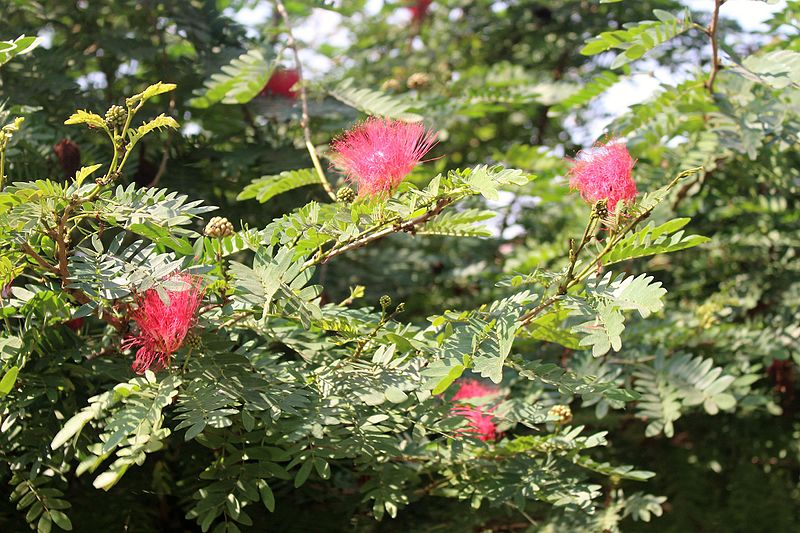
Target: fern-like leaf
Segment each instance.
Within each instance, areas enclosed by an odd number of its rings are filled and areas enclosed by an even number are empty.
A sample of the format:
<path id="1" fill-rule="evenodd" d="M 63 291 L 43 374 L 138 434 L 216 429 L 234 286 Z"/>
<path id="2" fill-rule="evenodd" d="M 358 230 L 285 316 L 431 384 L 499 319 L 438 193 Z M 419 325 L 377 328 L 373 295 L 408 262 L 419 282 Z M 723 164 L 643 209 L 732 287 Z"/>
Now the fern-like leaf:
<path id="1" fill-rule="evenodd" d="M 218 102 L 225 104 L 241 104 L 249 102 L 260 92 L 271 76 L 274 65 L 258 50 L 254 49 L 243 54 L 226 65 L 222 67 L 221 72 L 213 75 L 204 84 L 205 89 L 188 103 L 192 106 L 199 108 L 206 108 Z"/>
<path id="2" fill-rule="evenodd" d="M 149 86 L 143 91 L 131 97 L 126 99 L 126 104 L 131 107 L 144 102 L 157 95 L 175 90 L 177 86 L 175 84 L 159 82 Z"/>
<path id="3" fill-rule="evenodd" d="M 420 115 L 408 112 L 413 106 L 404 100 L 384 93 L 380 91 L 369 89 L 360 89 L 353 87 L 353 79 L 346 79 L 337 85 L 330 93 L 333 97 L 349 106 L 359 110 L 369 115 L 387 117 L 408 122 L 417 122 L 423 120 Z"/>
<path id="4" fill-rule="evenodd" d="M 617 83 L 621 79 L 618 75 L 611 71 L 605 71 L 575 92 L 570 95 L 550 109 L 555 114 L 562 113 L 575 108 L 585 105 Z"/>
<path id="5" fill-rule="evenodd" d="M 619 242 L 606 256 L 604 260 L 606 265 L 617 263 L 625 260 L 663 253 L 667 253 L 694 247 L 709 241 L 709 238 L 698 235 L 685 235 L 682 229 L 690 220 L 689 218 L 676 218 L 656 227 L 652 222 L 644 228 L 630 235 Z"/>
<path id="6" fill-rule="evenodd" d="M 91 128 L 101 129 L 105 131 L 108 131 L 105 121 L 100 115 L 84 110 L 79 110 L 71 115 L 64 123 L 67 125 L 86 124 Z"/>
<path id="7" fill-rule="evenodd" d="M 654 13 L 659 21 L 644 21 L 637 23 L 624 25 L 625 29 L 601 33 L 600 35 L 589 40 L 580 53 L 589 56 L 604 52 L 614 48 L 623 50 L 612 63 L 611 68 L 616 69 L 643 56 L 646 52 L 684 32 L 693 26 L 688 10 L 684 11 L 682 20 L 668 12 L 656 9 Z"/>
<path id="8" fill-rule="evenodd" d="M 237 200 L 255 199 L 261 203 L 265 203 L 274 197 L 283 193 L 303 186 L 320 183 L 320 179 L 314 169 L 308 168 L 294 170 L 284 171 L 276 175 L 264 176 L 253 181 L 244 188 L 241 193 L 237 196 Z"/>
<path id="9" fill-rule="evenodd" d="M 418 228 L 414 233 L 425 235 L 435 235 L 488 237 L 492 235 L 491 231 L 485 226 L 478 223 L 492 218 L 496 216 L 494 212 L 485 210 L 475 209 L 468 209 L 460 212 L 445 212 L 439 215 Z"/>
<path id="10" fill-rule="evenodd" d="M 155 130 L 159 130 L 163 128 L 179 129 L 179 124 L 175 119 L 162 113 L 155 118 L 145 123 L 144 123 L 131 134 L 131 143 L 135 143 L 149 133 Z"/>

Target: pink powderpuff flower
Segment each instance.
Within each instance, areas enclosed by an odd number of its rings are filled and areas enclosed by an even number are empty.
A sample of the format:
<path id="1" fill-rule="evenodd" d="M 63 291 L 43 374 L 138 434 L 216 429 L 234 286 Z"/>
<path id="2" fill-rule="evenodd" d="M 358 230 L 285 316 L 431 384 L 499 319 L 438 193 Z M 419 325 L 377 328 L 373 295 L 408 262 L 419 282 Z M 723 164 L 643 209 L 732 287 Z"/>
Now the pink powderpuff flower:
<path id="1" fill-rule="evenodd" d="M 373 117 L 349 130 L 332 142 L 331 146 L 334 152 L 331 157 L 333 164 L 346 174 L 348 180 L 357 184 L 360 196 L 373 196 L 393 192 L 430 149 L 436 144 L 437 133 L 426 130 L 422 124 Z"/>
<path id="2" fill-rule="evenodd" d="M 457 403 L 450 410 L 451 414 L 467 418 L 469 429 L 463 432 L 484 441 L 495 441 L 498 435 L 492 414 L 493 409 L 485 406 L 478 406 L 461 403 Z M 474 380 L 464 380 L 451 400 L 455 402 L 461 399 L 479 398 L 494 395 L 498 392 L 495 388 L 484 385 Z"/>
<path id="3" fill-rule="evenodd" d="M 637 194 L 636 185 L 632 178 L 632 171 L 635 161 L 629 153 L 625 144 L 612 139 L 609 143 L 596 145 L 590 149 L 581 151 L 575 160 L 571 161 L 573 167 L 568 171 L 570 188 L 579 191 L 583 199 L 592 204 L 606 199 L 609 212 L 614 212 L 619 202 L 623 200 L 627 202 L 634 200 Z"/>
<path id="4" fill-rule="evenodd" d="M 172 355 L 181 347 L 185 337 L 195 321 L 195 314 L 204 295 L 200 277 L 184 273 L 176 273 L 166 279 L 172 282 L 176 282 L 185 286 L 176 290 L 166 290 L 170 302 L 165 303 L 154 288 L 149 289 L 142 294 L 136 296 L 136 306 L 131 312 L 131 317 L 138 324 L 138 334 L 125 340 L 121 346 L 125 349 L 138 347 L 132 368 L 138 374 L 142 374 L 152 366 L 157 370 L 168 367 L 171 362 Z"/>

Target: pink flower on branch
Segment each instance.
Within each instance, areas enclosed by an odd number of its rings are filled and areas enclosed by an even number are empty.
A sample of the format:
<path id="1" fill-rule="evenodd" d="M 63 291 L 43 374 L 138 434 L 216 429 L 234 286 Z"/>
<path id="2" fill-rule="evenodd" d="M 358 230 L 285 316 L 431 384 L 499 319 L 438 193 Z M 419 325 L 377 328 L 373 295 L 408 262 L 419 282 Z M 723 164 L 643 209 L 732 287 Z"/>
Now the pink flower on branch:
<path id="1" fill-rule="evenodd" d="M 164 302 L 156 289 L 152 288 L 140 295 L 136 295 L 136 306 L 131 312 L 131 317 L 138 324 L 138 334 L 125 340 L 122 345 L 124 349 L 138 348 L 132 368 L 136 373 L 141 374 L 152 367 L 156 370 L 168 367 L 171 362 L 172 355 L 180 348 L 187 334 L 195 321 L 195 314 L 204 295 L 200 277 L 184 273 L 175 273 L 166 280 L 183 286 L 173 290 L 166 290 L 169 301 Z"/>
<path id="2" fill-rule="evenodd" d="M 575 160 L 571 161 L 573 166 L 568 173 L 571 188 L 579 191 L 583 199 L 592 204 L 605 199 L 609 211 L 614 212 L 620 201 L 630 202 L 634 200 L 637 194 L 636 185 L 632 177 L 632 169 L 635 163 L 624 144 L 613 140 L 604 145 L 598 144 L 590 149 L 581 151 Z"/>
<path id="3" fill-rule="evenodd" d="M 331 143 L 333 151 L 332 160 L 335 166 L 346 174 L 348 180 L 357 184 L 360 196 L 375 196 L 380 194 L 393 192 L 430 149 L 436 144 L 437 133 L 425 129 L 422 124 L 372 117 L 350 129 Z"/>
<path id="4" fill-rule="evenodd" d="M 483 441 L 494 441 L 498 435 L 492 414 L 493 408 L 462 403 L 458 403 L 449 410 L 452 415 L 461 416 L 467 419 L 469 428 L 463 431 L 464 434 L 474 436 Z M 464 380 L 451 400 L 455 402 L 458 400 L 480 398 L 497 394 L 497 390 L 474 380 Z"/>

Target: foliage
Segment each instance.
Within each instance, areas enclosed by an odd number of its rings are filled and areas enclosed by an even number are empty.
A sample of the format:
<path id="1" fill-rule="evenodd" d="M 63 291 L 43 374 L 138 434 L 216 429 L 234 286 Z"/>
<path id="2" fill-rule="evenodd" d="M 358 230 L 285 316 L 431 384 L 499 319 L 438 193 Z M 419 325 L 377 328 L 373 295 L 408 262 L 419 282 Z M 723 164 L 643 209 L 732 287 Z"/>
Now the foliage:
<path id="1" fill-rule="evenodd" d="M 42 5 L 13 0 L 0 32 L 0 164 L 0 481 L 9 487 L 0 515 L 9 530 L 202 530 L 502 530 L 587 531 L 788 530 L 797 520 L 798 305 L 798 38 L 794 33 L 800 7 L 794 0 L 767 21 L 769 40 L 744 31 L 720 12 L 691 12 L 677 1 L 434 2 L 416 23 L 405 6 L 385 2 L 377 12 L 363 2 L 263 2 L 269 20 L 257 27 L 240 23 L 258 2 L 108 2 Z M 368 114 L 421 122 L 441 133 L 431 156 L 389 195 L 353 198 L 326 160 L 329 141 Z M 138 330 L 130 315 L 138 294 L 163 290 L 178 270 L 202 276 L 205 296 L 190 333 L 167 370 L 135 376 L 125 341 Z M 605 118 L 608 136 L 624 136 L 636 163 L 637 200 L 610 214 L 601 203 L 587 206 L 566 185 L 567 157 L 595 141 L 596 124 Z M 319 8 L 341 17 L 351 44 L 318 46 L 314 52 L 331 60 L 323 77 L 295 62 L 297 24 L 317 24 Z M 495 395 L 465 401 L 491 416 L 500 437 L 486 442 L 470 436 L 469 421 L 452 410 L 454 390 L 465 377 L 493 383 Z M 675 74 L 644 100 L 609 118 L 603 105 L 655 65 Z M 306 71 L 298 100 L 260 94 L 274 69 L 286 66 Z M 205 225 L 211 212 L 227 218 L 234 231 L 211 233 Z"/>

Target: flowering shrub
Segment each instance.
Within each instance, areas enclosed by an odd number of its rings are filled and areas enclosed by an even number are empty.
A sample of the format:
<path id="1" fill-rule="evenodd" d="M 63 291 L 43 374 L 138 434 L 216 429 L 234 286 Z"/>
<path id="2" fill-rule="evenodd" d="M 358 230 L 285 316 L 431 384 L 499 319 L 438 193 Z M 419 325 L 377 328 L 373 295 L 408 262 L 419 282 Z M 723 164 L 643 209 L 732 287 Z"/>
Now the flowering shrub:
<path id="1" fill-rule="evenodd" d="M 0 32 L 45 30 L 46 41 L 24 36 L 0 43 L 0 475 L 8 491 L 0 503 L 0 521 L 6 530 L 149 531 L 537 530 L 591 532 L 641 529 L 650 521 L 667 530 L 790 530 L 796 519 L 797 258 L 796 38 L 783 32 L 797 6 L 773 17 L 773 37 L 763 50 L 739 59 L 718 41 L 740 37 L 739 30 L 719 20 L 722 1 L 708 14 L 685 13 L 673 2 L 436 3 L 412 2 L 414 23 L 395 15 L 398 4 L 364 17 L 359 3 L 274 3 L 273 18 L 259 31 L 246 31 L 230 15 L 247 3 L 157 2 L 144 12 L 137 3 L 56 3 L 5 12 Z M 689 76 L 615 118 L 607 130 L 616 140 L 581 150 L 581 127 L 605 116 L 594 98 L 616 89 L 644 53 Z M 351 48 L 319 47 L 335 64 L 325 76 L 308 75 L 293 25 L 321 8 L 337 10 L 353 32 Z M 706 56 L 702 69 L 677 63 Z M 157 73 L 175 83 L 146 81 Z"/>

